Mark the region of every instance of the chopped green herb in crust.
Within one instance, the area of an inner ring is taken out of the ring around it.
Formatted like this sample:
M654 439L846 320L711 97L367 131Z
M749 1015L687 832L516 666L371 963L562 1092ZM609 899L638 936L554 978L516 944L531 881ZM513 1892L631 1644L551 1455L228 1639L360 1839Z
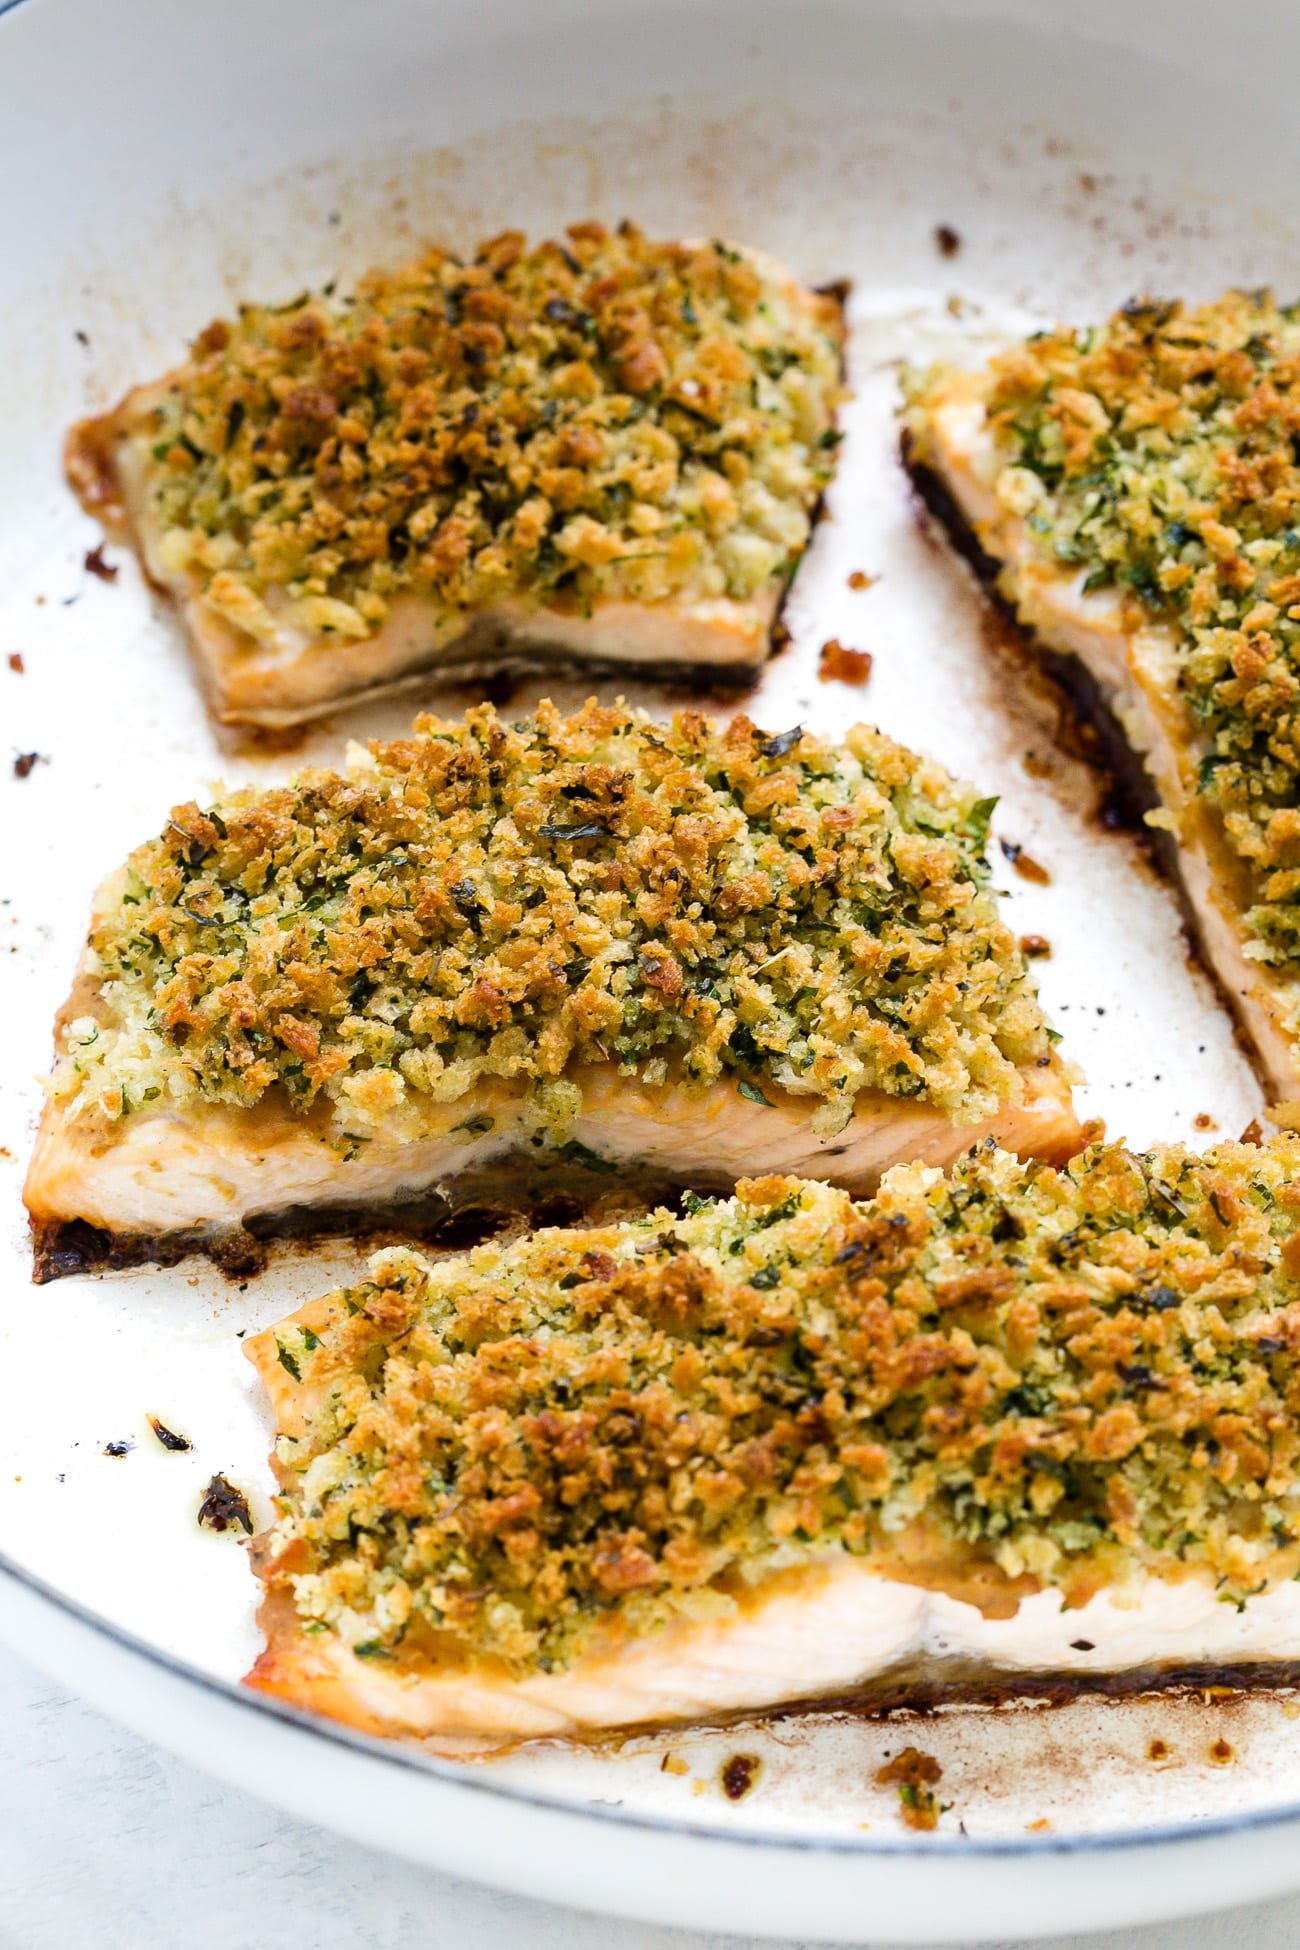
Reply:
M310 1629L326 1627L369 1655L419 1660L447 1635L527 1671L565 1666L600 1632L724 1614L767 1576L840 1550L915 1567L988 1563L1009 1581L1059 1587L1074 1601L1143 1573L1206 1578L1238 1604L1300 1567L1300 1140L1224 1146L1201 1158L1174 1146L1143 1154L1098 1145L1059 1172L981 1148L950 1174L898 1166L869 1203L816 1183L772 1177L742 1183L736 1196L593 1231L550 1231L440 1261L399 1249L376 1256L368 1278L283 1323L250 1347L279 1406L280 1519L259 1543L260 1572ZM301 1372L301 1387L285 1388L272 1341Z
M286 786L177 807L158 838L137 850L92 924L91 1012L65 1023L53 1090L68 1114L119 1119L160 1098L253 1106L272 1091L302 1115L328 1112L338 1133L418 1137L430 1109L468 1098L483 1079L524 1077L550 1096L553 1123L571 1064L610 1063L645 1080L702 1089L728 1074L744 1084L759 1116L766 1082L810 1097L826 1129L840 1129L861 1089L927 1099L962 1121L1019 1100L1020 1068L1050 1060L1049 1035L1016 939L997 916L984 857L990 802L877 732L857 726L836 746L801 732L769 739L742 717L720 730L694 712L659 725L641 712L591 703L569 718L544 703L533 718L509 725L485 705L458 722L421 718L409 738L373 746L349 772L309 771Z
M579 223L560 240L531 245L515 230L485 241L468 261L434 248L398 271L373 271L349 295L305 295L281 307L244 305L235 320L210 325L152 411L150 501L169 571L200 574L207 604L254 640L283 627L361 639L376 631L396 595L429 596L456 610L481 609L524 590L582 611L598 598L746 597L787 577L805 546L816 500L833 470L842 334L838 303L766 274L764 263L721 243L651 242L633 227Z
M986 403L988 422L1005 465L995 487L1000 503L1025 521L1044 558L1084 574L1084 589L1115 589L1135 616L1170 625L1199 773L1195 787L1248 878L1245 923L1255 960L1296 970L1300 955L1300 308L1279 306L1269 293L1231 291L1210 305L1135 300L1099 328L1044 332L991 363Z

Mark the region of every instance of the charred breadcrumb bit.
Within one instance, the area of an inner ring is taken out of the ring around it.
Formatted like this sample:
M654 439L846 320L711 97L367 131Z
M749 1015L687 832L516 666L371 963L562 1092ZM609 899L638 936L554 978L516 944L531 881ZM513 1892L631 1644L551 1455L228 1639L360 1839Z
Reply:
M878 1786L895 1786L898 1791L901 1819L906 1826L921 1832L935 1830L943 1808L934 1790L942 1777L942 1766L936 1758L910 1745L876 1771L875 1781Z
M149 1420L153 1433L163 1448L171 1452L189 1452L193 1446L187 1438L174 1432L156 1417L150 1416Z
M1099 327L1045 331L992 362L985 405L1003 467L995 488L1002 504L1023 514L1044 558L1081 573L1084 589L1111 589L1121 596L1134 628L1147 618L1170 629L1199 766L1199 797L1247 877L1246 921L1258 960L1294 969L1300 961L1300 710L1300 306L1281 306L1268 291L1231 291L1200 308L1158 299L1135 299ZM909 383L923 437L927 377Z
M197 574L207 603L256 638L287 620L306 630L364 639L378 627L396 595L429 596L461 611L528 589L583 611L598 597L745 596L786 578L806 541L817 500L833 469L843 325L836 295L807 293L727 243L651 242L634 227L576 223L562 240L533 245L513 230L483 242L468 262L437 248L398 270L371 272L349 296L304 295L281 307L245 305L235 320L210 324L153 412L151 501L170 568Z
M823 681L838 681L857 686L865 684L870 676L873 660L871 653L846 647L835 637L822 644L819 661L819 675Z
M935 226L933 234L936 247L941 255L946 258L952 258L960 251L963 241L960 233L952 226L946 223L942 223Z
M124 1457L134 1449L135 1445L130 1439L116 1439L105 1444L102 1452L105 1456L117 1459Z
M861 570L853 570L847 578L849 588L856 590L865 590L872 587L880 578Z
M271 1089L304 1115L321 1101L342 1140L393 1130L412 1138L488 1077L527 1077L554 1129L578 1108L552 1088L574 1062L614 1062L626 1072L703 1088L723 1075L760 1078L822 1101L826 1125L841 1129L861 1088L926 1098L960 1118L983 1116L1019 1090L1018 1068L1049 1053L1049 1037L1024 962L988 891L984 849L991 802L865 726L833 746L795 728L768 738L742 717L720 731L694 712L660 725L636 710L589 704L569 718L544 703L533 718L507 725L486 705L459 722L422 718L409 738L378 745L347 774L312 770L286 786L176 808L160 838L136 851L90 934L100 982L95 1011L67 1024L52 1089L70 1114L116 1119L163 1097L254 1105Z
M1176 1146L1139 1154L1099 1144L1059 1171L980 1147L949 1174L898 1166L870 1202L823 1185L775 1176L742 1183L737 1195L590 1231L544 1232L433 1263L403 1248L373 1258L369 1277L276 1327L275 1341L301 1379L290 1392L295 1440L279 1442L280 1519L259 1545L260 1574L295 1601L302 1620L418 1660L436 1632L530 1669L559 1667L579 1655L597 1628L646 1632L672 1617L725 1616L763 1578L835 1549L884 1559L900 1533L934 1565L990 1563L1006 1576L1060 1589L1073 1604L1142 1572L1207 1578L1240 1603L1300 1568L1300 1138L1257 1149L1225 1144L1202 1157Z
M110 584L116 581L119 573L118 566L108 561L104 554L103 544L101 543L85 553L83 563L85 570L99 579Z
M197 1521L200 1526L222 1533L232 1528L239 1528L247 1535L252 1535L253 1523L246 1495L228 1481L224 1474L215 1473L210 1479L199 1507Z
M14 674L21 675L25 674L25 662L21 652L12 652L7 655L7 667Z
M1050 883L1050 873L1031 856L1027 854L1022 844L1000 837L999 846L1004 856L1020 876L1035 883L1044 885Z
M1019 948L1027 959L1046 959L1051 957L1051 944L1047 938L1036 934L1028 934L1019 938Z
M18 781L26 780L31 774L38 763L48 762L44 755L34 751L14 755L12 767L13 775Z
M734 1802L745 1798L755 1785L761 1768L761 1759L757 1756L745 1753L737 1753L727 1758L720 1771L720 1782L724 1796Z

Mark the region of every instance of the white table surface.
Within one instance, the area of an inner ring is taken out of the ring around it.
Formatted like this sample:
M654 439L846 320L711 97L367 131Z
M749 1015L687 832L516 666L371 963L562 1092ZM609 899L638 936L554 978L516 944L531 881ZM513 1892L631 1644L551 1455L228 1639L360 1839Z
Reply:
M701 1937L595 1918L482 1890L398 1862L281 1815L126 1732L0 1650L0 1950L255 1950L288 1944L313 1950L649 1950L743 1950L739 1940ZM1053 1939L1047 1950L1294 1950L1300 1943L1299 1896L1195 1921L1079 1939Z

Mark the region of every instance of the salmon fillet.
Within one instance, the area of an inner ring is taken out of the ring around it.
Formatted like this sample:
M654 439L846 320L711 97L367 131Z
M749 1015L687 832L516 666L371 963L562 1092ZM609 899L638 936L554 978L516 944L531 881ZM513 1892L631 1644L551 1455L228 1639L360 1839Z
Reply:
M435 1261L400 1248L376 1256L360 1284L315 1300L246 1344L274 1408L280 1519L254 1543L267 1642L248 1683L371 1732L466 1746L712 1719L818 1699L876 1703L1054 1681L1158 1684L1228 1668L1236 1679L1300 1671L1300 1436L1290 1404L1300 1323L1300 1141L1207 1153L1094 1146L1060 1172L981 1148L951 1172L897 1166L871 1202L791 1177L744 1181L734 1197L586 1231L552 1230Z
M441 671L473 676L518 663L630 665L744 678L765 660L785 588L800 558L833 463L843 337L841 294L808 291L770 257L722 244L652 243L631 228L574 225L564 240L529 248L517 232L487 240L467 263L436 249L399 271L371 273L351 295L306 295L285 307L248 306L199 335L188 363L130 392L115 409L72 430L68 474L87 507L135 546L147 576L175 605L213 712L224 721L280 727Z
M1145 769L1159 804L1149 820L1169 832L1178 877L1206 956L1252 1045L1269 1095L1283 1107L1299 1099L1300 972L1293 887L1300 858L1296 749L1291 731L1300 627L1300 542L1292 526L1300 484L1292 443L1300 423L1300 321L1262 294L1231 293L1211 306L1134 303L1096 331L1046 333L976 372L939 368L912 381L906 438L915 466L932 477L997 573L997 586L1038 643L1078 662Z
M864 1189L901 1156L943 1163L986 1135L1027 1153L1063 1158L1083 1141L1024 960L988 889L984 849L991 802L864 726L832 746L795 730L769 737L740 717L721 732L689 712L665 727L628 708L590 705L567 719L550 707L512 727L485 706L462 721L421 720L409 738L369 748L347 773L308 772L285 787L176 808L164 831L100 890L78 980L57 1026L58 1058L24 1196L40 1235L79 1220L123 1242L214 1241L267 1214L384 1211L436 1193L457 1201L570 1179L598 1188L610 1178L725 1188L756 1167L820 1173Z

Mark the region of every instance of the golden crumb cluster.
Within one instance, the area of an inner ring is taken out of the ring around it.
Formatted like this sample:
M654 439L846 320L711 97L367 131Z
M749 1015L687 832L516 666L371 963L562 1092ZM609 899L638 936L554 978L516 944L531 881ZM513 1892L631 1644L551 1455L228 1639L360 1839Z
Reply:
M772 1177L741 1184L736 1196L593 1231L550 1231L433 1262L405 1249L377 1255L367 1278L275 1330L302 1420L278 1445L282 1514L260 1548L262 1575L293 1595L306 1629L340 1632L359 1657L421 1659L446 1634L529 1669L565 1664L601 1624L634 1630L729 1610L761 1577L830 1549L887 1557L891 1538L924 1536L930 1556L990 1560L1008 1577L1059 1586L1076 1599L1138 1570L1211 1577L1235 1604L1300 1566L1300 1141L1224 1146L1202 1158L1174 1147L1141 1155L1098 1145L1060 1172L983 1148L950 1175L899 1166L870 1203L819 1184Z
M719 243L652 243L634 228L582 223L533 248L513 230L483 243L468 262L436 248L398 271L370 273L348 297L304 295L282 308L243 306L236 321L210 325L152 410L150 495L169 569L198 576L207 602L254 639L268 638L287 623L312 635L369 636L402 593L469 610L523 595L581 612L597 598L746 597L787 577L805 545L815 503L832 470L843 336L839 299L805 291L768 262Z
M98 1011L66 1025L54 1088L69 1109L117 1118L165 1095L251 1105L274 1089L298 1112L329 1108L338 1134L418 1137L431 1115L489 1078L560 1079L573 1064L613 1064L648 1081L702 1087L727 1074L761 1106L765 1082L820 1099L824 1124L842 1127L861 1088L928 1098L958 1117L984 1115L1019 1089L1018 1068L1049 1056L1048 1034L1022 958L987 889L984 847L990 805L934 766L863 726L833 746L795 729L769 737L741 716L721 731L693 712L662 726L639 711L591 703L569 718L544 703L533 718L509 725L485 705L458 722L422 718L409 738L375 746L350 772L309 771L287 786L176 808L161 837L137 850L91 933Z
M1200 746L1200 796L1216 811L1229 844L1251 873L1254 905L1249 918L1261 959L1283 964L1300 960L1300 461L1300 309L1279 307L1266 292L1233 292L1201 308L1149 301L1131 303L1099 330L1047 332L995 362L988 412L1008 468L998 491L1005 497L1023 483L1028 525L1054 560L1086 569L1085 588L1117 587L1154 617L1175 625L1182 687Z

